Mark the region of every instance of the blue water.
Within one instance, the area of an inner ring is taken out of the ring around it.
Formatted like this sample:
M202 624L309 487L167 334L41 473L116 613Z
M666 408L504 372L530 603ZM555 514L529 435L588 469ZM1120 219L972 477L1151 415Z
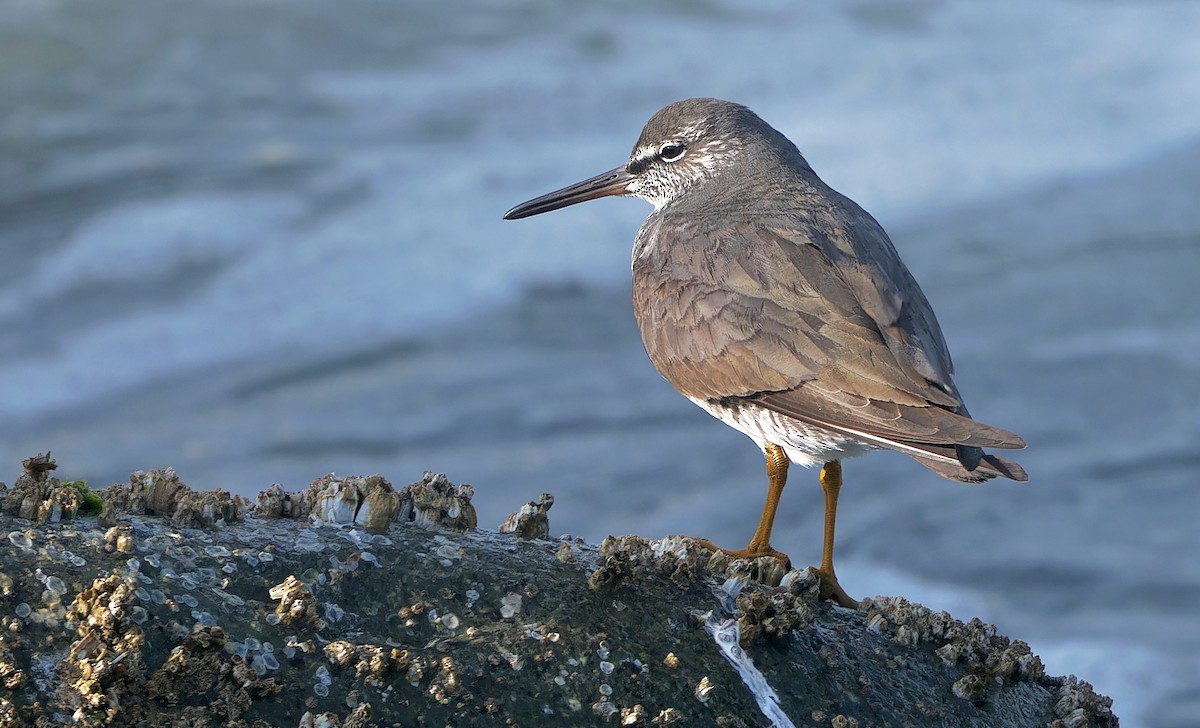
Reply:
M1186 3L893 1L742 7L733 2L568 4L550 2L368 3L125 0L120 5L21 0L0 5L0 479L16 478L20 458L52 448L65 475L107 485L140 468L173 466L190 485L251 494L275 481L297 490L323 472L382 473L400 485L431 468L476 485L482 521L489 525L545 489L556 494L553 529L580 535L693 533L735 546L750 535L761 500L762 464L757 448L674 393L644 358L628 304L629 245L648 208L637 201L603 201L512 224L499 218L514 203L620 164L648 116L668 101L705 94L744 102L797 142L819 174L880 218L939 313L973 413L1025 436L1030 485L954 486L900 456L880 454L848 462L839 526L839 574L851 594L902 593L964 617L976 614L1029 641L1054 673L1078 673L1112 696L1125 726L1191 726L1200 722L1200 534L1200 285L1200 5ZM793 471L774 542L801 564L818 557L821 510L815 472Z

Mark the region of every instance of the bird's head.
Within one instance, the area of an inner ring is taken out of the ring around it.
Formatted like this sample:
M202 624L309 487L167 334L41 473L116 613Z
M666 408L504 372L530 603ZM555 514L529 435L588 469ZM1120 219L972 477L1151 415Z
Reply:
M628 195L644 199L660 209L696 186L754 160L763 158L762 151L782 143L794 150L790 143L746 107L718 99L696 98L672 103L656 113L645 126L625 165L518 205L505 214L504 219L519 219L605 196Z

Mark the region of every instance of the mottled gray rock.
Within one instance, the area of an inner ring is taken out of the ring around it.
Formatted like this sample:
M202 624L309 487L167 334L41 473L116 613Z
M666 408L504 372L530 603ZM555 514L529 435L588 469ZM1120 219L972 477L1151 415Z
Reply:
M448 502L465 494L442 476L425 476L416 492L436 491L441 506L401 506L391 527L373 533L354 525L313 525L312 519L247 516L202 530L173 524L169 516L120 515L118 532L89 519L46 525L0 514L0 592L0 727L75 722L80 725L403 726L582 725L770 726L772 720L819 726L1116 726L1108 701L1078 679L1048 677L1025 643L1008 640L977 620L963 622L898 598L876 598L855 612L818 601L813 573L713 555L687 539L615 538L598 547L577 541L523 539L511 534L465 528L464 509ZM436 511L455 529L438 530Z

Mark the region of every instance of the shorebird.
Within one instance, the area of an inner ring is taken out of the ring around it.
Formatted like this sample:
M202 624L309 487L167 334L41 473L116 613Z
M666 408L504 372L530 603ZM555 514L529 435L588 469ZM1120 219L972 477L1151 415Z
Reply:
M853 201L833 190L816 175L795 145L743 105L714 99L689 99L665 106L649 120L623 166L515 206L504 219L519 219L605 196L628 195L648 201L654 208L635 238L632 256L633 307L646 351L657 370L688 399L755 441L765 454L769 492L756 530L746 549L719 549L739 559L772 554L790 565L788 557L771 546L770 535L790 464L819 465L825 509L820 595L847 607L858 604L839 586L833 562L835 520L842 479L841 460L880 448L900 451L948 479L978 483L999 476L1023 482L1028 476L1018 464L984 452L983 448L1020 449L1026 444L1018 435L972 419L954 382L951 357L932 308L880 224Z

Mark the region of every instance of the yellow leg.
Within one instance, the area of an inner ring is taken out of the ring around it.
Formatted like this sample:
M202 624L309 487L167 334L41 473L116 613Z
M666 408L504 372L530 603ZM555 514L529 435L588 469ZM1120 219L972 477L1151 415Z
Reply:
M722 548L705 539L694 539L702 546L723 552L735 558L753 558L761 556L773 556L781 560L790 569L790 557L770 546L770 537L779 501L786 482L790 461L782 448L769 442L765 448L766 464L768 479L768 492L758 526L747 548L738 550Z
M734 550L721 548L704 539L695 539L698 543L708 548L722 551L736 558L752 558L766 555L775 556L790 568L790 560L787 555L774 549L770 544L770 538L780 498L786 483L790 461L782 448L770 442L765 449L768 482L768 492L758 526L746 549ZM825 499L824 538L821 565L817 570L820 576L820 598L833 600L841 606L855 608L859 603L847 595L838 582L833 563L837 502L842 482L841 461L833 460L824 464L820 473L820 479Z
M817 572L821 575L820 597L824 599L832 599L842 606L849 607L856 607L858 602L847 595L838 582L834 569L833 560L837 503L842 481L841 461L833 460L824 464L820 473L820 480L825 497L824 539L821 565Z
M783 448L769 442L765 448L766 466L768 478L768 492L758 526L746 549L750 553L766 553L774 551L770 545L770 538L777 509L787 478L790 461Z

